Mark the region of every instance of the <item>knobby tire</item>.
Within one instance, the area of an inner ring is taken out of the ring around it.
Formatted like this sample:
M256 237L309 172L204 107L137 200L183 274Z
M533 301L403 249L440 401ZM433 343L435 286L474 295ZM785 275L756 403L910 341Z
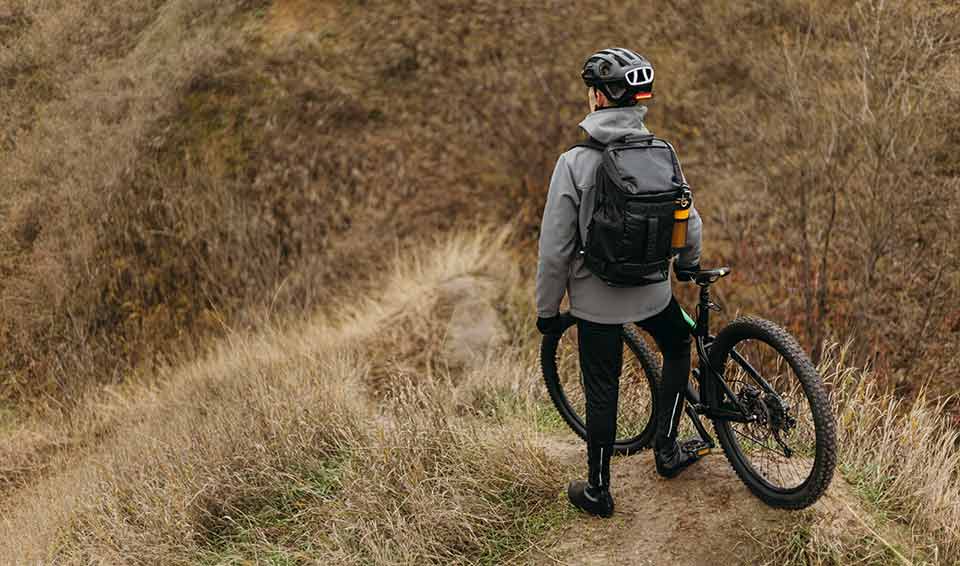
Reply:
M749 458L741 449L730 421L714 420L713 424L721 445L736 474L757 497L773 507L789 509L802 509L816 502L825 491L832 479L836 463L836 428L829 395L811 361L794 338L784 329L770 321L742 316L720 331L710 349L710 364L715 371L722 372L726 364L738 363L729 357L732 350L745 340L756 340L770 347L788 363L800 384L811 412L815 434L815 447L814 462L807 478L796 487L780 488L767 481L754 468ZM712 405L718 405L720 393L711 387Z

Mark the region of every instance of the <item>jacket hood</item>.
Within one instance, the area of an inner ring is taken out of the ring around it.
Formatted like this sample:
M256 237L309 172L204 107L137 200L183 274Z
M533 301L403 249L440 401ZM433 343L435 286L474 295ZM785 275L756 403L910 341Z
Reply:
M630 135L641 135L650 133L644 125L643 120L647 112L647 106L638 105L630 107L615 107L598 109L590 114L578 125L593 138L602 143L606 144Z

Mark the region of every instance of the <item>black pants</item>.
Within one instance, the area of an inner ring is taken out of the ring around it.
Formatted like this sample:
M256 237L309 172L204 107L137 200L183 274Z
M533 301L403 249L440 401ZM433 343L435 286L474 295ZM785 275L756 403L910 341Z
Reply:
M579 319L578 324L579 357L586 400L586 417L589 481L592 486L609 487L609 465L616 433L617 409L623 349L621 324L601 324ZM682 392L686 387L690 366L690 329L676 300L672 298L667 307L659 313L636 324L652 335L663 355L663 381L658 401L657 430L656 445L675 440L677 422L682 413Z

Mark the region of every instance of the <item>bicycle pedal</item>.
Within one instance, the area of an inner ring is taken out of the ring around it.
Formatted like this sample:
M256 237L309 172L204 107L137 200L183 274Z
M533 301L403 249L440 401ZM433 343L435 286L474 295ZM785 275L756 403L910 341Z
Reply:
M691 439L681 443L681 449L690 454L694 454L698 457L706 456L712 452L712 447L705 441L698 439Z

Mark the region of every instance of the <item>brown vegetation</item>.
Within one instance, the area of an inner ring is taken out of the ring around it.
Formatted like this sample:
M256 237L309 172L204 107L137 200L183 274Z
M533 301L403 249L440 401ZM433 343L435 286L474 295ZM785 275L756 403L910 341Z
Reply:
M440 0L419 3L274 0L114 0L92 4L10 0L0 10L0 492L16 494L21 512L8 521L35 540L22 546L44 556L55 539L66 558L82 562L132 552L178 559L249 559L261 540L295 556L303 540L356 561L475 559L505 556L518 526L524 537L557 519L549 490L563 475L516 433L538 417L535 370L529 361L533 254L547 179L557 154L573 141L585 106L576 68L591 50L614 43L638 48L652 59L659 73L649 126L677 144L706 225L705 261L735 266L718 297L729 307L786 323L825 364L833 358L825 343L851 341L843 366L871 364L873 372L845 376L837 388L845 437L845 472L887 521L912 528L918 553L945 565L958 556L955 434L936 413L960 381L951 357L960 344L960 267L953 232L960 223L960 130L952 113L960 106L960 40L957 7L930 0L833 4L812 0L780 2L564 3ZM457 276L492 268L501 282L500 313L512 341L501 360L477 367L448 359L438 323L451 315L434 275ZM484 256L475 251L432 251L449 263L430 276L428 258L389 280L386 265L414 263L410 249L488 224L514 226L514 256ZM429 506L436 497L465 513L449 519L467 534L428 530L401 505L367 526L349 510L402 499L389 481L411 481L435 469L436 491L415 496L410 505ZM828 533L813 522L786 552L812 563L841 563L853 555L847 543L817 555ZM324 506L343 466L378 471L351 499ZM399 429L329 380L361 386L411 423ZM904 401L866 387L867 379L909 395L930 380L927 398ZM547 522L528 531L505 497ZM422 449L411 444L431 429L446 437ZM525 487L521 494L489 491L507 480ZM327 520L343 526L338 539L319 535ZM304 525L304 540L277 523ZM320 420L316 409L325 402L333 420ZM448 458L431 449L461 444ZM489 434L502 434L509 441L493 446Z
M960 259L952 228L960 221L958 161L951 148L957 143L950 116L960 102L958 10L924 2L858 2L844 11L818 10L814 3L792 12L794 33L774 38L737 33L736 38L745 48L739 63L745 73L743 94L751 106L726 116L724 123L750 154L730 155L739 164L749 190L731 191L734 202L715 203L729 215L734 262L750 261L749 281L764 291L761 300L777 307L777 317L792 321L818 355L826 337L857 337L852 350L858 363L869 362L894 384L915 391L931 377L945 393L960 377L947 361L958 345L960 313L954 306L960 296Z
M892 5L863 2L839 11L808 1L779 5L709 2L653 7L509 4L323 4L170 0L129 8L119 1L81 18L73 4L15 2L2 13L0 119L6 134L0 159L3 169L2 398L69 401L88 383L117 383L133 369L155 369L173 352L193 352L197 337L315 308L338 289L368 277L395 244L455 225L519 219L529 249L552 160L576 135L574 124L584 112L575 67L587 51L612 42L637 46L658 65L658 98L650 113L653 129L677 142L707 221L707 260L740 266L731 303L790 323L817 350L824 339L856 333L858 359L872 361L897 383L911 388L933 375L943 386L957 379L944 357L958 341L956 248L946 227L956 224L956 128L948 114L958 103L956 9L920 2Z
M385 290L371 298L351 297L326 316L253 335L234 335L208 356L165 375L161 385L120 390L77 410L112 431L98 447L62 459L44 478L0 501L0 562L42 560L68 564L140 562L154 564L281 562L286 563L390 564L519 563L545 554L578 563L570 548L590 548L604 523L581 524L558 497L563 482L583 470L581 450L558 458L556 433L568 447L571 436L556 419L539 379L531 317L502 318L513 340L492 349L477 348L479 363L464 368L437 348L455 322L443 291L450 282L479 277L493 285L499 302L530 308L530 296L517 286L518 267L489 234L451 237L450 242L423 247L389 273ZM719 546L739 557L763 557L769 565L890 564L901 554L914 564L947 565L960 559L958 453L951 448L958 439L936 408L921 401L898 407L897 399L877 394L868 374L848 369L843 351L828 350L821 371L835 387L843 473L853 487L838 484L818 506L799 514L766 509L739 530L731 525L732 516L716 522ZM658 484L648 453L614 462L623 503L650 496L634 491L655 481L661 520L690 507L691 493ZM704 474L690 476L697 490L722 491L727 501L751 497L718 455ZM699 563L701 531L674 524L679 563ZM415 347L429 335L435 363L423 365ZM654 552L623 539L617 548L645 555ZM625 505L626 524L644 520Z
M509 257L496 250L497 238L472 236L426 249L391 273L385 293L337 305L334 318L319 317L294 327L250 336L235 336L210 356L171 373L157 390L140 388L112 397L113 428L123 431L44 481L1 504L0 562L123 563L133 557L148 564L229 563L269 556L292 563L313 563L322 556L329 563L465 563L481 559L493 564L527 537L540 534L564 514L557 498L557 480L572 472L547 458L530 430L540 389L529 377L533 360L519 344L507 345L470 371L437 370L416 375L392 374L393 386L386 396L368 397L375 385L375 367L385 363L384 355L405 350L409 334L390 333L395 327L422 326L439 343L448 320L431 312L443 308L441 289L448 280L476 273L495 279L500 294L517 273Z

